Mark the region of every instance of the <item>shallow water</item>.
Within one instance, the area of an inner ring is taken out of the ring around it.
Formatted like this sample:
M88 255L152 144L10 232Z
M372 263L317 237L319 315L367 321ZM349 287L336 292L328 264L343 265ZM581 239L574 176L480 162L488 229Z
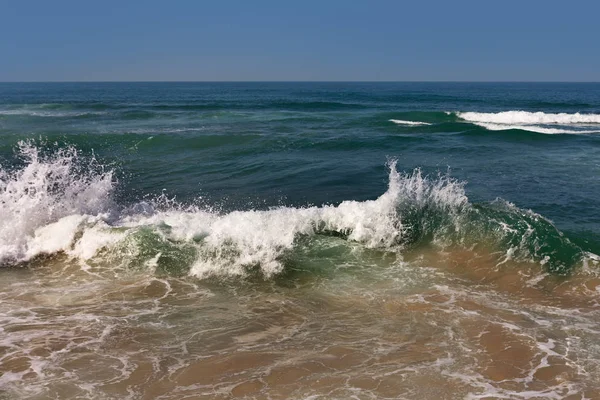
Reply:
M496 265L473 252L448 252L444 256L426 251L409 254L406 261L378 252L363 255L364 249L346 249L351 255L333 271L321 273L306 266L287 272L285 277L263 280L217 282L92 268L86 271L62 259L40 261L35 267L5 271L1 289L2 330L1 382L7 397L38 398L310 398L436 398L595 398L599 396L598 304L600 279L583 275L566 279L540 275L539 268L529 265Z
M585 399L600 398L600 246L599 171L600 85L576 84L139 84L0 84L0 398L195 399L243 398L348 399L412 398L427 399Z

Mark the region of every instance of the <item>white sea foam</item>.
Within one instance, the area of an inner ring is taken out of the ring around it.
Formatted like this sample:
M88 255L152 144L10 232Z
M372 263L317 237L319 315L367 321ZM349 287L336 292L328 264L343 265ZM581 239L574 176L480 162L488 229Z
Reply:
M600 114L560 113L528 112L524 111L507 111L495 113L465 112L460 112L455 114L461 119L483 127L487 129L496 131L501 130L516 129L548 134L576 134L599 133L600 129L596 124L600 124Z
M407 125L416 126L431 125L431 123L422 122L418 121L411 121L394 119L390 119L389 121L399 125Z

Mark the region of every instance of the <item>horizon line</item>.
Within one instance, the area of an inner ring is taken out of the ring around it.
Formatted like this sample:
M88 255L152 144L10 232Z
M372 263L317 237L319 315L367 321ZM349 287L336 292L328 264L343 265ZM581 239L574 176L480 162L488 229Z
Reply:
M1 84L10 83L600 83L600 81L579 81L575 80L571 81L551 80L547 81L539 80L38 80L25 80L23 81L0 81Z

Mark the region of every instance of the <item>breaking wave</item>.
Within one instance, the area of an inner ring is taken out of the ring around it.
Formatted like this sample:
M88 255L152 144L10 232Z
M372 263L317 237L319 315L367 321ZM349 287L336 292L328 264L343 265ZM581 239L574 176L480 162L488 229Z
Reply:
M106 170L92 158L82 159L78 151L73 147L58 149L50 155L44 155L41 149L28 142L20 142L17 151L23 167L12 171L0 164L0 219L2 223L0 230L0 263L24 260L28 259L52 247L51 243L72 232L52 232L58 236L43 237L43 228L66 217L71 219L73 215L97 215L110 209L111 205L111 193L115 184L112 170Z
M585 252L571 242L547 220L534 212L520 209L502 200L486 204L471 204L465 194L464 183L445 175L425 176L418 169L410 173L398 173L395 160L389 163L389 181L387 191L374 200L362 201L347 200L339 204L300 208L280 207L264 210L233 211L228 213L192 206L186 207L159 199L126 207L118 207L111 198L116 184L113 171L103 167L92 158L82 156L72 147L45 153L31 143L21 142L17 148L22 167L10 170L0 166L0 265L25 263L42 255L63 254L85 264L117 266L128 268L154 268L160 271L198 276L244 276L256 270L266 278L281 273L300 245L309 246L316 237L340 237L368 248L397 253L423 245L444 248L451 246L467 247L482 246L499 251L499 264L508 260L534 261L544 265L550 272L566 274L585 257Z
M467 121L476 122L502 124L600 124L600 114L560 113L529 112L523 111L505 111L507 112L490 113L468 112L458 112L457 116Z
M465 121L470 122L490 130L503 130L516 129L548 134L575 134L596 133L600 132L600 114L561 113L528 112L526 111L507 111L495 113L467 112L460 112L456 113L457 117Z

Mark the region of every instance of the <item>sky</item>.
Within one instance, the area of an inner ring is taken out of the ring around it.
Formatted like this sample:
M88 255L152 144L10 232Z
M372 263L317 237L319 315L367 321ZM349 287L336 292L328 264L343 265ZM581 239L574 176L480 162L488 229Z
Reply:
M0 0L0 81L600 81L600 1L479 0L471 1L298 0L294 1L231 0L195 1L125 1L60 1Z

